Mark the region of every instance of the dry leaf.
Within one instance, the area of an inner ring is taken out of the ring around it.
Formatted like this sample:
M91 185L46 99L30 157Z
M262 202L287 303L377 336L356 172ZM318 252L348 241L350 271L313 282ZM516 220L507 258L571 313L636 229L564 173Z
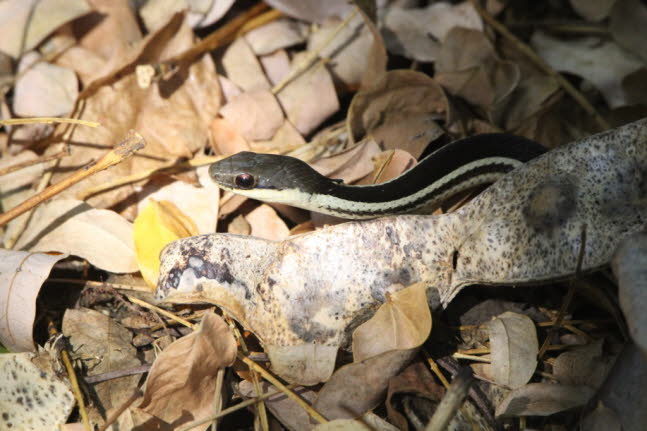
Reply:
M325 67L315 66L300 75L285 86L277 96L282 107L287 117L290 121L302 135L306 135L312 131L331 115L338 111L339 103L330 73ZM293 58L292 65L293 69L300 62L305 53L300 53Z
M369 135L385 149L398 148L409 152L415 157L419 157L427 144L443 134L442 129L436 124L435 119L442 118L448 109L448 102L442 89L432 78L425 74L410 70L396 70L388 72L376 86L359 92L355 95L350 105L346 123L351 141L356 142Z
M158 202L151 199L148 204L139 214L135 220L133 235L138 265L144 279L150 287L155 287L159 276L160 262L159 258L161 250L169 243L180 238L197 235L197 228L192 220L171 202L165 201Z
M133 335L130 331L111 318L95 310L82 308L66 310L62 325L62 332L69 340L72 350L77 357L81 358L89 376L133 368L142 365L141 360L137 356L137 350L132 344ZM101 410L107 410L120 407L131 395L141 376L136 374L123 376L95 384L93 390L99 401Z
M306 145L306 141L303 137L290 122L286 119L281 127L275 133L271 140L267 141L258 141L250 143L251 151L263 153L269 153L284 154Z
M279 241L289 237L289 229L283 220L279 217L274 209L270 206L266 204L262 204L244 216L251 227L251 231L250 235L260 238Z
M497 417L524 416L548 416L556 413L585 405L595 393L590 387L582 385L578 386L564 385L545 383L534 383L515 389L508 394L496 408L495 414Z
M76 76L72 70L46 62L40 62L33 65L39 59L39 55L35 53L29 53L22 57L19 67L19 74L22 70L24 73L19 75L14 88L13 109L16 115L26 117L61 116L71 112L78 96L78 84ZM25 71L28 66L32 67Z
M399 373L417 353L416 349L408 350L394 350L383 353L366 360L345 365L336 370L328 382L326 382L320 391L313 407L329 420L336 419L357 418L376 406L382 401L386 393L389 379Z
M148 413L176 426L193 420L200 419L212 412L216 381L215 377L219 369L230 366L236 358L237 345L229 327L220 316L210 312L204 315L198 330L175 341L160 354L153 364L148 376L143 400L139 407Z
M90 12L91 8L85 0L7 0L0 3L0 51L1 51L17 59L24 52L34 48L52 32L66 23Z
M440 46L438 42L443 40L449 31L454 27L462 27L482 31L483 25L479 16L470 3L468 1L455 5L444 2L439 2L431 4L425 8L411 8L407 9L396 7L387 8L383 26L389 31L384 32L385 41L390 51L423 62L432 62L438 57Z
M307 22L322 22L329 17L342 17L348 13L352 7L347 0L330 0L323 2L316 0L268 0L267 2L271 7L280 11L286 15L294 17Z
M373 168L373 164L372 160L380 151L379 146L372 140L366 140L351 149L344 151L333 156L321 158L311 164L314 169L321 174L333 178L343 180L345 184L352 183L364 177L372 172Z
M266 140L271 139L279 128L283 125L284 119L282 110L276 98L270 91L264 90L259 90L243 93L221 108L220 113L246 140Z
M227 120L222 118L216 118L211 122L210 131L212 139L213 147L217 154L223 155L225 156L232 155L241 151L250 151L250 144L245 140L233 124Z
M511 312L505 312L486 324L489 333L491 356L491 375L496 383L511 388L518 388L526 384L532 376L537 366L538 343L535 325L529 317L522 314Z
M290 58L285 50L281 49L269 54L261 56L259 59L268 78L273 86L277 85L279 83L289 74L291 66L290 65Z
M560 383L576 385L587 385L595 389L599 388L606 378L609 367L609 359L604 357L602 353L603 340L598 340L583 346L580 346L568 351L561 353L555 360L553 367L553 374Z
M67 256L62 254L52 255L0 249L0 310L4 310L0 314L0 343L13 352L34 351L34 342L32 334L36 309L36 299L42 285L48 276L54 264Z
M190 0L157 0L154 2L148 2L143 5L139 12L146 27L149 31L153 31L163 25L175 13L185 10L187 10L188 22L191 27L196 28L208 26L216 22L226 14L233 4L235 0L220 0L216 1Z
M0 429L5 430L34 431L58 431L60 426L67 420L75 404L74 398L65 381L58 377L50 365L52 360L48 354L40 354L40 357L29 353L13 354L4 353L0 355L0 404Z
M244 91L269 90L270 85L256 56L247 42L244 38L238 38L227 47L222 57L221 61L227 77Z
M133 225L122 216L113 211L93 208L82 201L71 199L56 199L36 208L33 217L14 248L25 250L47 252L52 251L75 255L87 260L96 267L110 272L125 273L138 271L133 240Z
M380 307L372 318L358 327L353 333L353 338L352 348L354 361L359 362L392 350L406 350L418 347L427 339L431 330L432 322L431 315L427 302L426 287L425 283L418 283L391 294L387 294L386 301Z
M272 53L278 50L296 45L304 42L307 34L307 27L302 23L294 20L286 19L279 19L247 32L244 37L256 55L264 55Z
M76 146L71 156L61 159L60 167L52 181L57 182L71 170L84 166L105 154L107 148L120 141L129 129L135 129L143 135L147 143L146 148L133 157L108 170L100 172L65 190L62 195L73 196L89 187L102 185L122 176L157 167L179 157L190 157L208 141L209 133L208 128L219 107L220 93L212 60L209 56L205 56L165 80L157 81L147 89L139 88L128 58L120 58L118 68L105 74L109 77L119 73L110 85L100 85L103 80L91 84L83 91L87 97L81 119L102 122L102 128L75 127L70 138L73 142L83 142L84 146ZM157 33L153 33L128 51L135 60L145 57L152 62L167 58L192 46L194 37L190 28L178 17ZM133 185L118 188L89 198L89 202L94 206L101 207L110 206L133 194Z
M270 359L273 371L289 382L309 386L328 381L334 370L338 347L336 346L328 346L310 342L291 345L281 345L265 344L264 349ZM309 324L304 324L304 330L312 332L312 328L317 328L317 322L313 322ZM233 305L242 310L241 303Z
M639 69L643 66L643 62L637 57L631 53L622 49L614 41L603 41L595 37L589 37L572 40L560 40L537 30L533 35L531 41L533 47L542 58L556 70L573 73L590 81L603 95L608 105L613 108L622 106L627 104L626 97L622 89L621 81L626 75Z
M310 422L311 418L303 408L293 400L279 391L277 394L272 396L265 400L265 405L280 422L285 427L289 430L299 431L311 429L314 425ZM292 389L296 394L310 404L312 404L316 398L316 393L312 390L302 387L297 387ZM255 392L253 383L243 379L238 386L239 392L246 397L253 397L257 396ZM264 381L260 383L262 393L266 393L277 388Z
M378 154L373 157L374 163L374 168L372 173L361 180L357 184L373 184L386 182L399 176L406 171L411 168L417 163L416 159L407 152L399 149L388 150Z
M342 20L336 19L330 19L323 23L319 29L311 34L308 40L308 51L320 49L320 57L328 59L327 65L335 80L339 80L351 88L359 85L366 70L369 65L367 53L372 48L373 38L370 31L366 26L361 16L356 16L339 31L337 30ZM327 43L334 32L338 32L331 42Z
M447 35L442 45L439 57L436 63L437 71L435 77L437 81L451 93L462 97L472 104L479 106L489 112L493 111L509 97L520 81L520 70L516 63L499 59L491 43L481 31L463 28L455 26Z
M138 209L140 213L151 199L158 202L165 201L170 202L185 215L189 217L195 225L197 234L215 233L218 217L219 189L210 179L204 187L196 187L182 181L176 181L160 188L156 191L146 196L138 202Z
M313 431L396 431L397 429L373 414L373 416L382 423L377 424L368 422L365 417L371 413L369 413L356 420L346 419L336 419L323 424L316 425L313 429Z
M218 78L222 93L225 101L228 102L232 100L243 92L233 81L222 75L218 75Z

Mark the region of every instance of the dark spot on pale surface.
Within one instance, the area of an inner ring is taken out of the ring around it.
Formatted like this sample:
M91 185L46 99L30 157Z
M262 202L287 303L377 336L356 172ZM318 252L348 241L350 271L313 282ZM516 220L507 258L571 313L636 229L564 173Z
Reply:
M528 224L532 227L538 230L544 230L551 229L564 224L574 213L576 206L575 185L567 178L555 178L547 181L536 186L532 191L523 209L524 216Z

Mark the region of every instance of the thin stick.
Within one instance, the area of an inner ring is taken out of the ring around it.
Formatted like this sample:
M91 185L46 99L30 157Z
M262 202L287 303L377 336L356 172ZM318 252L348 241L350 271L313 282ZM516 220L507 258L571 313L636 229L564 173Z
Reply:
M59 352L63 363L67 371L69 381L75 398L78 405L80 415L84 424L86 431L90 431L92 430L82 394L79 386L77 377L68 352L65 346L63 345ZM60 334L51 320L48 323L48 332L50 336L54 337Z
M451 420L462 405L466 397L471 386L475 380L469 368L464 367L460 369L458 373L453 380L448 390L436 409L430 421L425 428L426 431L445 431Z
M147 309L152 310L169 318L179 323L194 330L196 325L170 312L139 299L130 295L125 295L130 301Z
M0 176L5 175L34 165L47 162L53 160L60 159L69 155L69 151L66 149L59 152L50 155L46 155L39 157L35 159L29 160L11 165L4 168L0 169Z
M90 176L96 173L121 162L134 154L134 152L144 147L145 143L144 138L136 132L131 130L123 141L92 165L86 168L82 168L58 183L47 188L41 192L29 198L25 201L8 211L0 215L0 226L4 225L15 218L56 195L73 185Z
M157 173L170 172L176 170L186 169L213 163L222 159L224 156L209 156L207 157L201 157L179 163L175 161L169 162L155 168L140 172L131 175L118 178L116 180L93 187L88 188L77 194L78 200L84 200L92 196L112 189L144 180Z
M47 117L34 117L32 118L19 118L0 120L0 126L13 125L32 124L36 123L41 124L62 123L75 124L87 126L96 128L100 126L101 124L97 122L71 118Z
M422 352L429 365L431 369L436 375L439 379L445 388L449 388L450 384L440 369L437 364L425 349L422 349Z
M219 368L216 377L216 384L214 396L214 411L216 414L222 412L222 390L225 372L225 368ZM218 425L218 419L214 419L211 426L211 431L217 431Z
M255 362L246 357L239 352L237 356L242 361L255 371L256 371L269 382L278 388L301 407L314 419L319 423L327 423L328 421L318 412L300 397L292 391L290 390L283 384L262 367Z
M189 431L193 428L220 418L239 410L247 407L269 398L282 392L280 389L273 389L257 397L249 399L216 413L190 423L179 429L176 431ZM288 385L289 388L293 388L295 385Z
M146 285L142 285L140 286L124 284L105 282L96 281L92 280L74 279L68 278L59 278L53 277L47 279L47 281L54 282L66 283L84 285L95 288L106 287L118 290L137 291L141 292L150 293L152 289Z
M100 427L98 431L106 431L119 417L124 411L134 403L137 399L143 395L142 391L138 388L122 405L109 416L104 424Z
M546 337L543 342L538 354L538 359L540 360L546 352L550 343L550 340L555 332L562 324L563 319L572 301L576 288L575 284L571 283L559 311L555 321L556 325L550 328ZM580 275L586 247L586 241L587 237L586 233L587 225L583 223L581 230L580 247L577 259L575 273L576 278Z
M555 78L558 83L589 115L593 116L598 125L603 131L611 128L610 124L603 118L582 94L565 78L535 53L533 49L522 41L509 31L505 25L501 24L480 5L479 0L470 0L472 4L481 17L499 33L506 38L510 40L517 50L523 54L545 72Z
M350 22L358 13L358 9L356 7L353 12L348 15L332 32L320 46L313 50L307 53L305 57L277 84L271 89L271 92L276 95L290 83L294 79L309 68L317 59L320 53Z

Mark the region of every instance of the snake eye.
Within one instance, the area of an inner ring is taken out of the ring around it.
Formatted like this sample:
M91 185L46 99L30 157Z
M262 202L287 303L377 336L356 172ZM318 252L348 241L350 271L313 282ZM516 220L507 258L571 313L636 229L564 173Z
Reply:
M251 174L245 173L243 173L236 176L234 181L236 186L240 188L241 189L250 189L254 187L255 183L255 179Z

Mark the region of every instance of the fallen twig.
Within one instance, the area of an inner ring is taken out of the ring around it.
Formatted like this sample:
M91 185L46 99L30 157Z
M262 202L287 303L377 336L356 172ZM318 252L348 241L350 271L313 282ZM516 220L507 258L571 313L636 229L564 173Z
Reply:
M0 169L0 176L4 175L38 164L47 162L53 160L60 159L69 155L70 153L68 148L61 151L50 155L46 155L39 157L35 159L29 160L11 165L4 168Z
M73 174L54 185L48 187L41 192L31 197L10 210L0 215L0 226L4 225L15 218L65 190L71 186L92 175L107 168L117 164L130 157L137 151L145 146L144 138L135 131L130 131L124 140L95 163L88 167L82 168Z
M453 380L448 390L436 409L430 421L425 429L427 431L441 431L446 430L450 422L463 403L468 394L470 387L475 380L469 368L461 368Z

